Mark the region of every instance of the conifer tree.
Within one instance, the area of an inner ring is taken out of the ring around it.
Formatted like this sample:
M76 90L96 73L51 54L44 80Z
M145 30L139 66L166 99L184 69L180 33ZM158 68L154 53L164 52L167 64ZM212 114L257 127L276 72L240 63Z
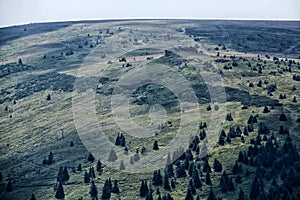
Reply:
M125 137L121 132L120 139L120 146L125 147L126 145L126 141Z
M228 190L229 182L229 178L225 170L224 171L221 177L220 182L221 191L224 192L226 192Z
M89 172L89 174L90 178L94 179L95 177L94 167L90 167Z
M217 200L217 199L214 194L211 186L210 189L210 190L207 200Z
M98 160L97 163L96 169L100 176L102 173L102 164L100 160Z
M185 200L194 200L193 195L193 194L190 187L189 186L186 194Z
M217 172L221 172L222 170L222 165L219 160L215 159L213 165L214 171Z
M63 187L62 182L59 182L59 186L58 187L55 195L56 199L64 199L65 196Z
M267 106L265 106L263 110L263 113L267 113L270 112Z
M98 200L98 190L93 180L91 183L90 189L90 193L92 200Z
M198 170L196 169L194 169L193 176L192 176L195 186L195 188L200 189L202 186L201 179L200 181Z
M88 156L88 161L93 162L94 162L95 158L94 157L90 152Z
M153 150L159 150L158 143L157 139L156 141L155 139L153 146Z
M240 190L239 196L238 200L245 200L245 195L243 191L242 190L241 188Z
M84 178L84 183L89 183L90 182L90 178L89 174L85 171Z
M190 179L188 187L190 188L193 195L196 194L196 190L195 185L193 181L193 179Z
M292 101L293 103L297 103L296 96L294 96Z
M120 144L120 134L118 133L115 143L116 146L119 146Z
M141 197L145 197L147 195L148 191L149 191L148 186L146 181L142 181L141 183L140 190L140 195Z
M176 172L177 178L182 178L187 176L186 173L186 172L183 166L179 163L179 164L176 169Z
M208 162L208 160L206 157L204 161L203 172L208 172L206 171L211 172L211 168Z
M206 173L206 178L205 182L207 185L211 185L212 183L210 178L210 174L208 170Z
M287 118L285 114L283 113L282 113L279 118L279 121L287 121Z
M233 191L235 189L234 186L232 179L233 178L229 178L228 189L228 191Z
M6 190L7 192L11 192L13 188L12 186L12 182L9 180L7 184Z
M114 182L114 185L111 192L117 194L121 193L120 192L118 185L118 181L116 179Z
M174 190L176 188L176 184L173 178L171 181L171 186Z
M82 171L82 167L80 163L79 162L77 169L77 171Z
M109 200L111 196L111 192L112 188L110 179L108 180L106 180L102 190L102 194L101 199L104 200Z
M163 184L164 189L167 190L171 190L171 188L169 182L169 177L167 173L165 173Z
M109 162L115 162L117 160L117 156L114 150L112 149L111 149L108 159Z
M162 194L158 194L158 196L157 200L162 200L161 195Z
M63 172L63 181L68 181L70 177L66 166L65 165Z
M120 164L119 170L120 169L121 170L125 170L125 165L123 159Z
M36 195L32 194L30 200L36 200L35 196Z
M247 126L244 127L243 135L248 136L249 135Z
M138 162L140 159L139 150L137 149L133 157L133 161L136 162Z
M252 183L251 188L250 195L250 199L258 199L260 192L260 185L257 177L255 177Z
M194 168L195 170L194 162L191 162L189 166L188 172L189 176L192 176L193 174Z
M204 140L206 137L206 133L204 129L200 132L200 140Z
M148 200L153 200L153 196L151 191L148 191L148 192L145 199Z
M224 138L220 133L218 142L222 147L225 143Z
M160 170L156 170L158 171L154 171L152 182L153 185L157 186L162 185L163 181L162 180L162 176Z

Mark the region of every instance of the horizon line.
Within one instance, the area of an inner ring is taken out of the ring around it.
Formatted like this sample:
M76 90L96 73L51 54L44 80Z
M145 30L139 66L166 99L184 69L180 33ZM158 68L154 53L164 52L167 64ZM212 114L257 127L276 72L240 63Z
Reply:
M130 18L96 18L78 19L74 19L54 20L44 20L31 22L27 22L14 24L4 25L0 25L0 28L7 28L11 27L28 25L32 24L51 23L69 22L73 22L98 21L110 21L114 20L118 21L145 20L214 20L235 21L293 21L295 22L300 21L300 19L290 19L262 18L195 18L175 17L134 17Z

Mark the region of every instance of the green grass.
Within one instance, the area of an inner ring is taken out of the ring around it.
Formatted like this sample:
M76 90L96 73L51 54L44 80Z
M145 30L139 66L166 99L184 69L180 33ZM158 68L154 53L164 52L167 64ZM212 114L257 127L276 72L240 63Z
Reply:
M259 114L259 120L277 134L281 124L289 128L291 137L299 144L299 123L294 122L299 115L299 103L292 103L293 95L300 101L300 82L293 81L291 75L299 73L298 63L292 65L293 72L277 73L278 69L286 67L287 63L281 62L280 67L271 60L264 58L259 62L255 54L267 51L257 47L256 42L250 42L247 50L253 54L240 53L241 47L236 46L240 39L234 40L228 50L220 50L221 54L236 55L238 66L228 70L223 70L224 63L216 63L215 41L225 42L217 35L198 43L183 33L176 32L178 28L196 26L195 22L168 21L84 23L76 23L33 34L16 33L21 30L17 26L15 35L1 46L0 58L3 64L15 62L21 57L24 64L33 68L24 71L17 69L14 73L8 74L1 78L0 132L0 170L4 176L0 189L0 199L29 199L33 192L38 199L53 199L55 194L53 187L56 183L56 178L60 166L68 166L70 179L64 187L66 199L77 199L81 196L85 199L89 199L89 191L90 185L83 182L84 171L97 164L87 162L88 152L80 140L73 121L72 98L72 84L76 78L85 74L77 74L77 70L94 49L108 49L105 58L100 59L98 63L87 65L85 69L90 73L102 77L97 85L96 102L97 117L110 141L114 142L118 132L122 131L116 124L110 107L111 95L115 86L123 75L146 66L150 67L158 63L170 66L186 78L193 88L199 100L200 122L207 122L211 134L217 134L220 128L211 123L211 111L206 111L210 98L201 73L210 73L198 70L195 58L205 61L211 61L213 66L223 71L222 77L228 100L224 105L227 113L232 113L233 122L223 121L223 127L227 133L230 127L240 126L242 131L250 115ZM152 88L141 87L132 101L144 95L147 99L139 104L130 103L130 114L134 121L143 127L150 123L149 108L156 103L163 104L168 111L167 120L172 121L173 127L152 137L140 139L124 133L129 151L144 147L151 153L154 140L158 140L160 149L164 150L178 130L181 118L177 103L173 105L174 95L167 89L159 91L159 84ZM108 178L120 180L120 197L126 200L139 199L139 188L141 179L151 181L153 173L128 174L105 167L102 176L96 175L96 185L101 196L103 183ZM219 159L226 171L230 172L239 152L247 149L251 138L255 138L258 127L256 123L255 131L245 138L246 142L242 144L238 138L233 139L231 144L220 146L213 143L211 166L214 158ZM238 190L222 194L218 188L220 173L212 173L213 188L216 195L228 199L237 198ZM170 193L175 199L184 199L189 178L177 179L177 188ZM251 174L248 179L243 177L243 183L234 186L248 193L255 168L244 166L244 170L248 167ZM269 84L277 83L277 89L271 97L267 93L267 83L257 88L256 83L260 80L268 80ZM255 67L258 63L266 66L262 73L252 72L247 65L249 61ZM52 151L54 155L55 163L44 166L41 161ZM4 191L7 180L13 180L13 191L9 193ZM125 56L132 67L124 67L118 60L120 56ZM205 185L202 190L197 192L205 200L210 188ZM262 114L264 104L276 107L270 113ZM288 117L288 122L278 122L279 116L284 111ZM80 162L83 168L82 172L71 173L72 166L77 167ZM204 22L206 27L205 37L211 37L209 22ZM236 30L234 25L229 35L241 31L244 38L245 30ZM278 51L277 47L270 44L270 54ZM280 93L285 93L288 99L278 100ZM147 74L133 74L141 76L141 79L148 79ZM164 55L164 49L172 52L168 56ZM207 53L194 53L194 48ZM98 39L98 47L90 48L90 44L95 45ZM244 73L252 73L253 76L240 76ZM255 83L253 88L248 88L249 82ZM146 60L147 56L154 56L154 60ZM292 85L296 85L297 91L291 91ZM51 101L46 100L47 94L51 94ZM72 55L64 55L70 50L74 51ZM119 199L118 195L112 195L112 199ZM240 109L244 105L248 105L248 109ZM190 116L189 123L193 122L194 118ZM175 80L176 87L182 86ZM279 136L281 142L286 136ZM185 114L193 111L185 109ZM166 194L165 190L161 188L161 193ZM277 75L268 75L274 71ZM72 140L75 146L69 146ZM239 55L246 60L238 59ZM1 71L6 67L2 64ZM110 59L113 64L107 64ZM164 22L168 25L159 25ZM187 48L178 48L179 45ZM160 94L153 97L156 92ZM277 106L279 102L283 106ZM8 111L4 110L7 105ZM43 59L44 54L47 58Z

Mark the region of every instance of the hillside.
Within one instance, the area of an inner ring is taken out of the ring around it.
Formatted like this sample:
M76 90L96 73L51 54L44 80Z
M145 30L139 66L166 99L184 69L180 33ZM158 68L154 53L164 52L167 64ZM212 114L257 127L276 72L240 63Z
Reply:
M31 24L0 29L0 173L0 199L31 199L33 194L36 199L93 199L120 199L124 200L143 199L217 199L300 199L300 159L299 155L300 133L300 22L268 21L173 20L111 20L107 21L86 21Z

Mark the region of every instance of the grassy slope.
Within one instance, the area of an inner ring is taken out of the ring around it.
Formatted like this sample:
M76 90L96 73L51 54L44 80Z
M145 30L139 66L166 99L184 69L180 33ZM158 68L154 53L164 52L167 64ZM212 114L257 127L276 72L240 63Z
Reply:
M92 165L86 160L88 152L81 143L74 127L72 112L72 93L51 89L51 83L40 90L38 75L44 75L50 72L54 72L76 76L76 70L91 50L90 44L95 45L98 39L100 48L111 44L113 49L121 50L122 54L118 52L110 54L113 64L108 66L105 62L100 66L92 67L88 70L103 71L109 77L117 78L130 69L123 68L116 55L126 55L133 68L138 67L148 62L144 51L131 53L133 49L141 49L146 46L148 51L153 51L154 59L163 56L163 50L172 48L178 44L178 40L182 40L181 44L188 46L200 45L181 33L175 31L175 29L194 25L195 22L181 24L168 21L153 22L149 21L144 23L139 21L133 25L128 22L116 22L96 24L77 23L48 32L29 35L8 41L5 45L1 45L1 62L5 63L16 62L18 58L22 58L24 64L32 66L33 70L9 75L1 79L1 89L11 92L6 96L10 97L17 92L13 86L23 82L33 75L36 80L37 90L34 94L21 99L15 104L8 100L1 104L0 117L0 131L1 135L0 144L0 168L4 178L3 184L9 180L16 181L13 185L14 189L11 193L4 192L4 184L0 188L1 192L0 199L28 199L33 192L38 199L53 199L55 194L53 188L55 184L59 166L64 165L68 166L71 178L64 187L67 199L76 199L83 195L84 199L89 199L89 184L83 184L83 173ZM299 142L298 134L299 126L294 122L299 114L299 108L292 105L292 96L296 95L299 100L299 83L292 80L290 73L279 74L275 76L268 76L268 72L277 70L277 66L269 59L266 68L259 77L246 77L240 78L241 71L248 70L243 63L229 71L224 71L224 85L257 94L267 96L266 90L257 87L249 88L248 81L256 82L260 79L268 79L270 83L276 82L278 88L271 98L278 99L279 93L286 93L287 99L281 101L284 105L273 110L268 114L262 114L262 107L251 106L246 110L240 110L242 105L238 102L226 102L226 111L233 114L234 122L224 122L224 127L227 132L229 127L238 125L242 128L251 113L259 113L259 119L269 125L272 130L278 132L280 124L288 125L293 138ZM110 178L120 180L121 199L139 199L138 194L140 180L145 179L151 180L153 173L139 174L126 174L105 168L103 175L95 178L100 195L104 180ZM237 138L232 144L214 148L212 152L212 159L219 158L223 165L230 171L240 150L246 149L251 137L255 137L254 133L246 138L246 144L241 144ZM113 119L109 111L109 96L100 92L97 97L102 104L97 108L99 120L104 121L106 125L108 137L114 140L118 129L113 123ZM199 55L200 59L215 59L216 52L213 48L217 45L203 39L199 50L205 50L209 55ZM147 140L140 140L127 136L130 150L144 146L150 151L153 139ZM175 199L184 199L188 179L177 179L178 185L177 190L170 192ZM44 157L48 155L51 150L54 154L55 163L46 167L41 164ZM288 123L273 123L283 111L289 113L290 119ZM210 112L206 111L207 104L200 105L202 121L210 122ZM157 137L160 144L166 143L175 132L171 131L166 135L162 134ZM223 194L216 190L214 194L229 198L238 196L236 192ZM71 166L76 167L80 162L83 166L83 172L71 173ZM180 119L178 114L174 114L169 117L176 128ZM98 85L103 92L113 87L115 80L105 85ZM245 180L240 186L245 192L249 191L249 185L252 175L249 180ZM226 51L220 51L222 55L239 55L233 48ZM136 116L136 121L142 124L147 123L147 116ZM205 199L210 187L204 186L202 191L198 192ZM190 52L182 52L190 65L196 64L189 57ZM219 174L212 174L214 186L219 184ZM257 55L245 54L240 55L250 60ZM295 85L298 90L294 92L290 91L291 85ZM64 55L71 49L75 54L68 56ZM182 73L193 73L192 69L182 70ZM144 109L143 107L133 106L132 110ZM47 94L51 94L51 101L46 101ZM217 67L222 69L224 65L213 63ZM74 146L70 147L70 141L74 141ZM111 199L118 199L117 195L113 195ZM9 107L9 111L4 111L5 106ZM101 38L96 37L101 30ZM108 28L113 35L106 33ZM294 73L300 73L295 67ZM47 59L42 59L46 53ZM80 44L84 48L77 48ZM63 128L64 135L60 134ZM84 45L87 40L89 45ZM253 65L257 62L252 60ZM60 52L64 52L63 57ZM120 26L123 30L119 31Z

